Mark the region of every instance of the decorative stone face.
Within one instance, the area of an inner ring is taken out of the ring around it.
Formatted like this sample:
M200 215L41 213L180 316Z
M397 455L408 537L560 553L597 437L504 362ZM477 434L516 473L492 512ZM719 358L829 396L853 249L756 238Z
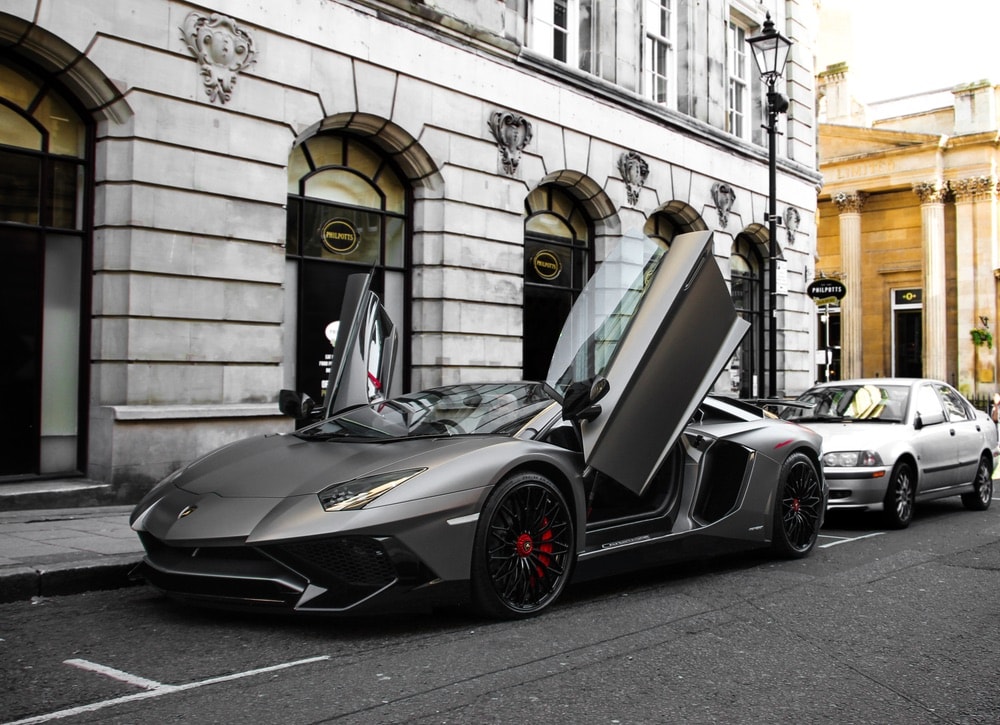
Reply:
M628 203L633 206L638 202L640 192L648 177L649 171L648 163L637 152L629 151L621 155L618 162L619 170L625 183Z
M215 13L208 17L196 12L190 12L180 30L185 43L200 65L205 91L211 102L225 103L229 100L239 72L256 62L256 54L253 37L231 18Z
M787 233L787 240L790 245L794 244L796 233L800 224L801 219L800 212L794 206L789 206L785 212L784 220Z
M501 161L504 172L511 176L516 173L520 160L522 150L531 140L533 134L531 123L520 115L509 112L495 111L489 118L488 125L501 154Z
M728 184L716 182L712 187L711 191L712 197L718 212L720 227L724 229L728 226L728 219L729 213L733 206L735 201L735 193L732 187Z

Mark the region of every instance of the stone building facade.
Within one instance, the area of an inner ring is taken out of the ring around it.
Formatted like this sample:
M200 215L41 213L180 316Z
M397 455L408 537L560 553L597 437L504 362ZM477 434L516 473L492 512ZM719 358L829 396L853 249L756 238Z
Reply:
M970 398L982 399L997 391L996 348L991 338L997 328L997 279L1000 274L1000 234L997 173L1000 88L985 81L864 107L850 101L846 66L838 65L820 74L818 84L823 100L819 130L819 156L825 184L819 198L818 275L841 279L848 291L831 318L834 346L840 345L840 359L831 367L835 377L911 375L945 379Z
M717 258L754 330L716 388L752 397L766 374L766 323L778 324L779 387L794 394L812 380L812 308L803 291L813 273L815 242L814 2L764 4L742 0L305 0L294 3L15 0L0 8L0 228L5 312L2 334L14 341L3 370L5 459L0 483L86 475L124 502L180 464L238 437L291 428L274 403L281 387L321 395L329 323L338 319L340 292L349 273L367 272L403 333L392 392L475 379L539 377L572 297L620 235L635 228L668 240L681 230L713 229ZM767 148L760 126L762 89L745 38L759 32L767 11L794 45L784 78L790 109L781 119L777 203L797 223L780 228L777 290L767 286Z

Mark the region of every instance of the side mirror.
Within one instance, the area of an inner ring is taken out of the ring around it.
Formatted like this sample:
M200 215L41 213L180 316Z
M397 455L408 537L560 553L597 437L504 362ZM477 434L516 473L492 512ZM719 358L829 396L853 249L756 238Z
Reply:
M291 390L284 389L279 391L278 404L280 412L286 416L301 420L309 417L316 407L316 403L305 393L300 394Z
M945 419L943 413L933 412L934 413L920 414L917 415L914 422L914 429L919 430L926 426L939 424L943 423Z
M581 420L592 421L601 413L601 409L597 402L607 395L610 389L608 381L602 377L598 377L589 383L585 382L577 382L570 385L564 397L562 417L565 420Z

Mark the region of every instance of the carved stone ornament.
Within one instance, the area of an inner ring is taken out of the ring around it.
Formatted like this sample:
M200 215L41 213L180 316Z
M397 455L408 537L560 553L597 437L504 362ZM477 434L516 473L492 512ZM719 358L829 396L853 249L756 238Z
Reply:
M230 98L239 73L256 62L253 37L231 18L215 13L208 17L196 12L190 12L181 28L182 38L200 66L206 93L212 102L226 103Z
M795 236L801 220L800 212L793 205L786 208L784 219L787 235L787 240L789 245L794 244Z
M629 151L619 156L618 167L626 187L627 197L629 206L635 206L638 201L640 193L648 177L649 171L648 163L637 152Z
M840 192L833 197L833 200L837 206L840 213L855 213L860 214L868 197L868 193L861 191L851 193L845 192Z
M957 202L980 201L989 201L996 197L997 189L997 182L992 176L979 176L955 180L948 182L949 187L954 194Z
M711 194L718 212L720 226L724 229L728 226L728 219L729 213L733 206L735 201L735 193L732 187L728 184L716 182L711 189Z
M516 173L524 147L530 142L533 134L531 123L521 116L510 112L496 111L491 114L488 123L491 132L501 153L501 161L504 172L511 176Z
M913 184L913 191L917 194L920 199L921 204L943 204L949 191L947 183L940 181L933 182L922 182Z

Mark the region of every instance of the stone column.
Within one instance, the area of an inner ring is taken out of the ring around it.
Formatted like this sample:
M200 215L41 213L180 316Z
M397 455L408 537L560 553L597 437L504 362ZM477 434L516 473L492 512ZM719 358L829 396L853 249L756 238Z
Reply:
M920 197L921 207L923 264L923 376L945 380L947 372L947 343L946 324L947 320L944 218L944 199L949 190L942 181L915 183L912 190Z
M841 303L841 379L862 377L862 319L863 313L862 296L861 249L861 211L867 198L867 193L860 191L852 193L838 193L833 200L840 211L840 247L844 281L847 291Z
M956 209L956 251L957 297L956 306L958 369L958 387L966 395L995 391L996 373L996 349L973 346L970 331L973 327L983 327L985 323L993 334L997 333L998 324L997 315L996 284L993 273L998 232L997 183L992 176L981 176L951 181L949 186L955 195ZM982 390L979 384L987 384L988 388Z

